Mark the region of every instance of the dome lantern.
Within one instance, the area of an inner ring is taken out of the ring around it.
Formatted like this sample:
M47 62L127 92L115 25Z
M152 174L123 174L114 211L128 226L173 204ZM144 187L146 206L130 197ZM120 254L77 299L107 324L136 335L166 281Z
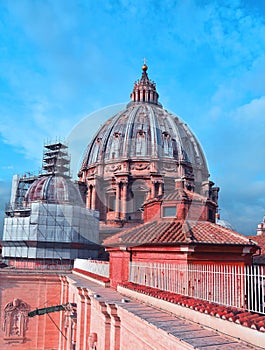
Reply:
M130 95L131 101L134 102L146 103L150 103L158 105L162 107L160 103L158 101L159 95L156 90L156 85L154 81L150 80L147 73L148 67L145 62L142 68L142 75L141 79L135 82L133 91Z

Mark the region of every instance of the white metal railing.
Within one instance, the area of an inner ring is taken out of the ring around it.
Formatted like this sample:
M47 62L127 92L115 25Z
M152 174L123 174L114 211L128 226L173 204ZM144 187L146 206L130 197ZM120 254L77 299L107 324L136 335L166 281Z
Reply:
M109 278L109 262L107 261L94 260L84 259L75 259L74 262L74 268L76 268L95 274L105 277Z
M246 309L250 311L257 312L265 314L265 267L261 266L243 266L219 264L183 264L177 265L162 263L152 263L132 262L130 265L130 282L152 287L167 291L216 303L223 305Z

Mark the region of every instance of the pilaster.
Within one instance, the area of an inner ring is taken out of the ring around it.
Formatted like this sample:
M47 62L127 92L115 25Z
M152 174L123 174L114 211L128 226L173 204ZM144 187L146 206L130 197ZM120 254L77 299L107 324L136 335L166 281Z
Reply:
M86 320L85 315L85 297L83 291L84 290L80 287L77 287L78 292L79 300L77 304L77 322L78 324L76 336L76 345L77 349L83 350L84 348L84 325Z
M120 350L120 319L117 314L117 308L115 304L108 304L107 306L107 310L111 318L111 322L110 339L110 349L113 350Z

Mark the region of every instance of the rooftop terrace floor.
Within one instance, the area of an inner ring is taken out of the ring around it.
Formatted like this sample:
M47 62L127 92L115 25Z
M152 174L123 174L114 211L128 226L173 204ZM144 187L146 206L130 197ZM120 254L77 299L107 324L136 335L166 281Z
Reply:
M252 349L262 349L262 347L256 347L239 340L235 337L222 334L222 333L183 318L164 310L147 304L133 298L129 298L111 288L105 288L84 277L73 274L66 276L73 281L76 287L87 288L97 295L97 300L106 303L115 304L124 311L128 313L128 317L132 315L143 322L148 324L153 328L160 332L163 332L176 340L176 349L222 350L229 350L238 349L243 350ZM179 345L183 343L183 347Z

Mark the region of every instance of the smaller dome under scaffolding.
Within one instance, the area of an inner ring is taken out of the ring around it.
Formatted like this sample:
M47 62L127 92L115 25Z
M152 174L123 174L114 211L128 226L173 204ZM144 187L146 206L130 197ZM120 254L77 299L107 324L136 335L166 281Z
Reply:
M69 178L59 175L47 175L37 178L29 188L25 196L25 204L27 205L32 202L39 201L43 201L47 203L66 203L78 205L84 205L79 190Z

